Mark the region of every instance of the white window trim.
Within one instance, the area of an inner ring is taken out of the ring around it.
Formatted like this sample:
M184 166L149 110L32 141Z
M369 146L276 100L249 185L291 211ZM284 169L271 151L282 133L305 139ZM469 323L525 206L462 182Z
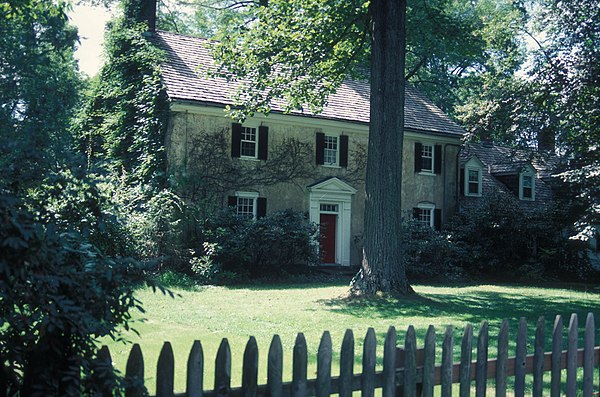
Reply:
M434 229L435 225L435 204L429 203L419 203L417 206L418 209L427 209L431 211L430 216L430 228ZM420 223L418 219L416 220Z
M256 132L255 148L255 152L253 156L250 156L242 154L242 149L244 140L241 136L240 139L240 157L241 159L250 160L258 160L259 142L259 124L255 123L245 123L247 124L242 124L241 129L242 127L242 137L243 135L243 128L254 128ZM249 142L251 141L246 141Z
M340 136L339 134L331 133L324 133L323 154L323 166L327 167L336 168L341 168L339 164L340 158ZM327 137L336 138L336 162L334 163L329 163L325 162L325 151L328 150L325 146L325 140Z
M430 143L421 143L421 171L418 173L421 175L435 176L435 161L436 163L435 154L435 145L434 143L428 144ZM423 150L425 146L427 146L431 147L431 169L423 169Z
M536 191L535 186L536 174L529 169L522 171L519 175L519 199L525 201L535 201ZM531 185L532 192L531 197L524 197L524 177L527 176L531 177L532 184Z
M471 197L482 197L482 177L483 171L481 167L471 166L466 166L464 172L464 195ZM478 193L469 193L469 171L478 171Z
M260 195L256 192L236 192L235 194L236 198L243 198L252 199L253 201L253 215L252 219L257 219L257 200L259 196ZM239 215L237 211L238 205L239 205L236 201L236 214Z

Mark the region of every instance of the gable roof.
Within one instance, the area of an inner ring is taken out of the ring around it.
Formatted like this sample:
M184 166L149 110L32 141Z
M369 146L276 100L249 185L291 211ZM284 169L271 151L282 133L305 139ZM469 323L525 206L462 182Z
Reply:
M462 169L471 158L475 157L483 164L482 181L482 187L484 194L496 191L512 192L518 199L518 192L514 192L506 183L510 175L516 177L528 166L533 168L537 173L537 178L535 184L535 201L520 201L522 207L527 210L531 210L540 205L549 204L553 198L550 179L559 163L559 158L554 155L543 155L533 150L518 149L505 146L474 143L468 143L463 146L460 155ZM477 197L462 196L461 201L462 207L475 207L479 201Z
M198 38L162 31L156 31L153 41L166 53L166 59L162 66L163 81L166 87L168 96L173 100L188 101L207 106L218 106L233 105L232 98L240 84L239 82L229 82L223 78L209 78L202 73L213 67L214 63L208 48L210 41ZM368 82L358 81L344 81L337 91L328 98L328 102L321 113L315 114L306 110L289 112L290 114L324 119L352 122L365 124L369 122L370 106L369 99L370 87ZM448 117L447 115L413 87L407 84L405 104L405 128L427 132L455 136L461 136L466 132ZM282 102L273 104L273 112L283 112Z

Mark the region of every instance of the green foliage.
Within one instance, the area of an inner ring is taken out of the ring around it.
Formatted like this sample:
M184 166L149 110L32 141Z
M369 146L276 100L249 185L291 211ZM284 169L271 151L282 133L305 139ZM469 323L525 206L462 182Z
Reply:
M133 24L123 18L112 23L107 34L105 44L107 60L101 71L92 96L84 111L80 125L82 145L87 153L89 164L100 172L107 172L116 177L124 178L127 185L143 184L149 196L161 190L165 184L165 168L164 137L166 132L169 106L165 90L161 82L159 64L163 54L146 38L144 24Z
M408 278L413 282L417 280L440 281L448 282L451 281L465 281L459 262L459 260L463 254L462 249L451 241L447 232L436 231L429 227L425 227L412 219L404 219L403 224L403 242L406 264L406 270Z
M468 273L486 278L513 280L532 280L557 277L561 280L572 279L584 279L589 269L589 264L577 254L579 248L577 242L570 241L565 235L564 224L565 211L550 207L525 210L520 206L518 200L508 193L497 192L493 195L485 196L477 207L465 210L456 216L449 227L451 241L459 247L462 253L458 258L462 267Z
M74 106L79 100L78 90L80 85L73 53L77 37L76 29L68 25L67 2L50 2L30 0L4 2L0 4L0 79L0 168L0 185L17 192L23 191L45 177L46 173L72 157L69 151L72 147L71 137L68 132L69 120Z
M0 377L0 386L10 394L31 395L35 394L72 396L80 394L79 374L81 369L86 377L99 370L95 360L98 338L107 336L119 341L118 327L122 325L127 329L132 309L142 310L140 303L134 296L132 285L141 281L142 272L137 263L122 259L112 259L106 256L78 232L59 233L55 224L37 222L17 198L11 195L0 194L0 292L2 299L0 306L0 355L3 367ZM87 382L85 393L92 394L99 383Z
M308 107L313 111L319 111L326 102L328 96L348 77L366 78L371 48L371 16L370 3L358 0L352 2L312 0L279 1L271 0L266 8L255 4L243 9L239 18L223 24L215 37L218 41L213 48L223 76L249 80L240 90L238 100L245 110L232 112L239 117L270 110L273 100L282 98L288 111ZM432 98L442 109L452 112L455 106L468 99L467 95L458 95L457 88L466 85L475 88L481 82L472 77L486 72L500 77L515 71L523 61L523 44L518 33L525 19L523 10L510 1L479 0L475 2L463 1L434 0L430 1L409 1L407 12L407 78Z
M304 266L318 262L317 246L314 239L317 234L317 226L309 222L303 213L289 210L274 213L256 220L243 219L236 216L231 210L226 210L205 221L202 225L204 243L202 247L194 251L201 254L192 258L191 262L192 270L204 281L224 280L229 281L237 276L261 277L292 270L294 266Z

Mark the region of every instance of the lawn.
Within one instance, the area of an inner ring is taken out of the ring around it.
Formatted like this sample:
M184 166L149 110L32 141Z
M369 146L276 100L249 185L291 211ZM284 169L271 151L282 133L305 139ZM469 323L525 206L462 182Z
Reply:
M487 285L449 287L418 285L414 287L420 298L407 300L387 298L349 300L344 298L347 288L343 282L318 284L288 284L230 287L206 287L193 291L173 290L178 295L174 298L146 289L139 290L137 294L147 313L137 315L133 326L141 336L129 332L127 340L141 345L145 361L145 376L150 392L154 392L157 358L163 341L170 341L173 347L176 367L175 389L183 392L185 383L185 366L192 342L197 338L202 343L205 360L205 388L212 388L214 360L221 338L228 338L232 353L232 385L241 384L241 366L244 348L249 336L256 336L259 348L259 381L266 381L266 356L273 333L280 335L284 352L284 379L290 380L292 349L297 332L303 332L306 338L309 352L309 377L314 376L316 351L323 331L330 331L334 348L334 375L337 370L335 366L345 329L353 330L356 340L357 373L362 353L362 340L368 328L373 327L376 332L381 353L385 333L390 326L396 327L400 344L409 325L414 326L421 345L428 325L436 326L439 347L445 327L450 324L455 326L455 354L458 360L462 330L467 322L474 325L476 335L482 321L487 320L490 326L490 355L494 355L495 338L502 319L509 318L511 335L515 335L519 317L527 317L529 325L529 345L533 347L534 327L539 316L545 316L547 324L547 345L555 315L563 315L566 328L571 313L578 313L581 328L589 311L596 316L596 329L600 329L600 289L585 289ZM115 367L124 371L130 345L108 341Z

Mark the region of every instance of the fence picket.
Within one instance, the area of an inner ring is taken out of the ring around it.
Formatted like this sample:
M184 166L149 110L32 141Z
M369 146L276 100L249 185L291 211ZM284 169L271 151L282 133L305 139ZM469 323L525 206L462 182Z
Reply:
M483 322L480 328L478 339L477 350L476 373L476 397L486 397L487 379L487 369L489 334L489 327L487 322Z
M561 315L557 315L554 324L552 338L552 347L551 370L551 397L561 397L561 378L563 333L563 320Z
M282 397L283 393L283 384L282 380L283 368L283 351L281 341L279 335L274 335L271 342L268 355L267 382L268 387L267 388L269 397Z
M373 328L369 328L365 337L363 348L363 352L361 384L361 397L374 397L375 381L376 349L376 336Z
M536 328L535 341L533 375L533 397L542 397L543 387L543 377L544 357L545 335L545 320L542 315L538 320Z
M464 329L461 347L461 360L459 370L459 376L460 380L459 393L460 397L469 397L470 395L471 367L473 334L473 329L471 324L467 324Z
M574 312L571 316L569 325L567 341L567 373L566 396L569 397L575 397L577 390L577 353L578 321L578 316Z
M384 346L383 376L382 395L384 397L396 397L396 381L395 377L396 371L396 354L397 334L394 327L390 326L386 335Z
M453 326L447 326L442 347L442 356L441 379L441 393L442 397L451 397L452 393L452 389L453 361Z
M156 385L156 397L173 397L174 393L174 360L173 351L170 342L164 342L163 346L159 355L157 366Z
M114 371L112 364L112 360L110 352L107 346L103 345L97 352L97 358L100 362L100 364L104 368L100 368L100 371L96 371L94 381L100 388L99 392L101 397L112 397L113 393L112 389L113 387L113 383L110 378L110 377Z
M508 320L506 319L502 322L498 338L497 362L496 371L496 397L506 397L507 380L506 379L507 375L508 353L508 336L509 327Z
M200 341L196 340L193 343L188 359L187 366L187 370L186 389L187 397L203 397L203 383L204 361L203 350Z
M293 366L292 389L292 397L304 397L308 395L307 382L307 347L305 338L303 333L299 333L296 338L295 344L293 350Z
M231 353L229 344L227 338L223 338L218 350L215 362L215 381L214 390L215 396L222 397L226 397L230 395L231 384Z
M133 346L131 350L126 364L125 389L125 397L141 397L145 395L146 390L144 384L144 363L142 351L140 345L136 343Z
M187 362L186 392L174 394L174 359L171 343L165 342L161 350L156 369L156 397L285 397L330 397L332 393L344 397L352 397L354 392L360 390L362 396L373 397L377 388L381 388L382 397L434 396L435 385L441 385L441 396L452 396L454 386L457 382L461 397L471 395L471 382L475 381L476 397L486 396L487 378L495 375L496 396L506 396L507 377L515 377L514 396L524 396L526 374L533 374L533 397L539 397L548 391L544 387L544 372L551 371L551 397L561 396L561 370L566 369L565 395L569 397L579 395L590 397L594 396L596 368L600 363L600 346L596 346L596 331L593 313L588 313L583 336L584 348L578 349L578 314L571 315L568 331L566 351L562 351L564 329L561 315L555 318L551 352L545 352L545 320L542 316L537 321L533 354L527 355L527 323L524 317L520 319L516 336L516 356L508 359L509 335L508 319L502 322L498 336L498 358L489 359L489 325L484 321L480 327L477 344L477 359L473 362L473 328L471 324L466 325L462 335L460 363L453 363L454 351L453 326L446 327L442 346L441 365L436 366L436 330L431 324L426 332L424 349L417 349L416 334L413 325L407 328L404 348L397 347L397 334L394 327L388 328L383 349L383 372L376 372L376 358L377 343L374 329L368 328L363 345L362 372L354 375L354 338L351 330L346 330L340 353L340 377L332 377L332 345L330 333L326 330L322 335L317 354L317 376L308 380L307 373L308 356L305 336L300 332L296 338L293 353L292 382L283 383L283 353L280 337L274 334L269 350L266 384L258 384L258 348L255 337L250 336L244 352L241 387L231 388L231 351L226 337L222 341L215 359L215 385L213 390L203 390L204 360L202 346L199 341L194 341ZM139 397L148 395L144 385L144 363L140 346L135 343L128 357L125 380L125 397ZM104 397L110 396L114 386L107 377L103 383L104 367L100 365L91 375L100 389L97 394ZM103 346L98 352L98 360L112 367L109 349ZM577 371L582 367L583 377L578 391Z
M316 397L329 397L331 390L331 377L332 355L332 343L329 331L325 331L322 336L319 346L317 356L317 366L316 393Z
M340 365L339 388L339 397L351 397L353 392L352 383L354 364L354 339L352 330L347 329L344 335L340 355Z
M416 337L414 328L412 325L408 327L405 338L404 371L404 396L409 397L415 396L417 391L416 362Z
M515 397L524 397L525 391L525 369L527 350L527 323L525 317L521 317L518 326L516 346L515 369Z
M594 362L595 331L594 318L593 313L588 313L586 320L584 339L584 345L583 370L584 374L583 383L583 397L591 397L593 394Z
M423 380L422 397L433 397L435 371L436 337L434 325L429 325L425 339L425 347L423 369Z
M257 393L258 362L258 348L256 340L253 336L250 336L245 349L243 358L242 381L242 397L256 397Z

